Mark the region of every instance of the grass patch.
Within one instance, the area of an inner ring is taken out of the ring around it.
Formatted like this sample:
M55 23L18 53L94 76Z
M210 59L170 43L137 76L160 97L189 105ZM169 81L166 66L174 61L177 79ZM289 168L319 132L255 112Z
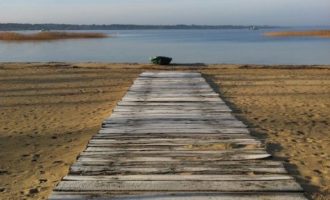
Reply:
M315 37L330 38L330 30L314 30L310 31L293 31L275 32L269 32L265 33L266 36L275 37Z
M15 32L0 32L0 40L7 41L38 41L53 40L74 39L87 39L100 38L104 38L108 37L108 35L101 33L90 33L70 32L43 32L28 34L19 33Z

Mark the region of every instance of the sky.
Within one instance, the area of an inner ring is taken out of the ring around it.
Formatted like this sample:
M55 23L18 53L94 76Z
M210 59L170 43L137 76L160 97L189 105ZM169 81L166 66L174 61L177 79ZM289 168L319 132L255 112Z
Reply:
M78 24L164 24L172 25L175 24L188 24L221 25L227 24L238 25L282 25L295 26L318 25L330 25L330 0L0 0L0 23L55 23Z

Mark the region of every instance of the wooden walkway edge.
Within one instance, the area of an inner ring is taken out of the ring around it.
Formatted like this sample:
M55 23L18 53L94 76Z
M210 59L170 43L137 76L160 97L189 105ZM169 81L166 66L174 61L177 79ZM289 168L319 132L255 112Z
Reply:
M51 200L95 199L132 200L249 200L255 199L266 200L304 200L303 190L297 182L288 173L281 162L273 161L260 141L250 135L246 125L235 118L230 109L206 82L200 73L186 72L144 72L135 81L123 99L119 102L112 115L103 122L101 130L90 141L85 151L80 154L76 163L71 166L69 174L58 184L49 198Z

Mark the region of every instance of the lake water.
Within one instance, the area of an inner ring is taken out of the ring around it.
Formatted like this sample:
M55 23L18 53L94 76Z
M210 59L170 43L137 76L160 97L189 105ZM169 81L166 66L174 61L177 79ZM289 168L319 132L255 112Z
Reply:
M0 42L0 62L67 61L73 62L77 61L81 62L86 61L111 62L131 62L148 63L150 57L161 55L173 57L175 63L225 63L248 64L330 64L330 39L323 38L274 38L263 36L264 30L157 30L131 30L127 31L120 30L116 31L96 31L111 34L113 37L102 39L66 40L47 42ZM279 29L275 29L270 31L280 31Z

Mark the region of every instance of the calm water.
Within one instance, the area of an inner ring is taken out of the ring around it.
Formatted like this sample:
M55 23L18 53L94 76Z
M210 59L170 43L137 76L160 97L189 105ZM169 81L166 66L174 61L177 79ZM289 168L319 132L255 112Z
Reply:
M173 62L180 63L194 63L198 62L207 63L231 63L278 64L330 64L330 39L312 38L271 38L263 36L263 30L252 31L250 30L137 30L132 31L98 31L113 35L111 38L83 40L71 40L47 42L26 42L22 43L10 42L0 42L0 62L15 61L29 62L38 61L88 61L111 62L140 62L145 63L149 61L149 57L160 55L170 56L174 58Z

